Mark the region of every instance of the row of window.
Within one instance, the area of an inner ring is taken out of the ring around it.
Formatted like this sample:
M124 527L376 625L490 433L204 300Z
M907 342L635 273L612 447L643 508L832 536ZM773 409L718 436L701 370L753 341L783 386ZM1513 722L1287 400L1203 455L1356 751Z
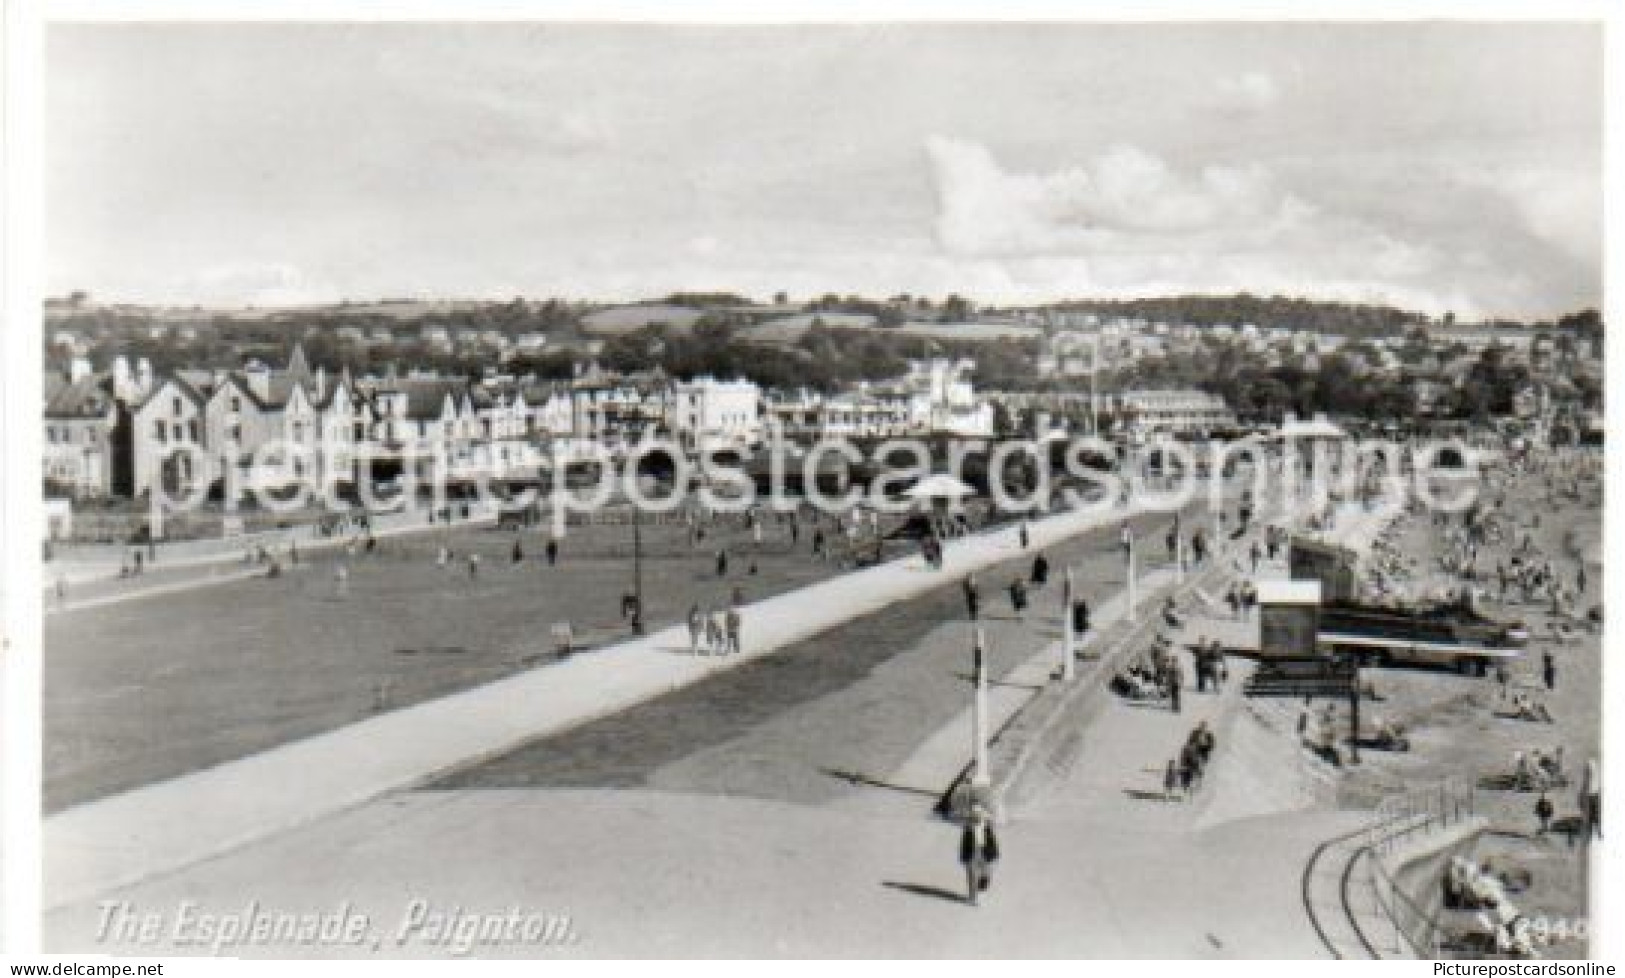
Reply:
M56 426L48 425L45 430L47 442L51 444L59 444L70 445L75 443L74 430L71 426ZM83 440L86 444L95 445L99 439L98 430L92 427L83 428L85 436Z
M178 442L185 440L195 443L201 443L199 423L195 418L183 424L179 422L170 423L162 419L155 419L153 423L152 437L159 443L165 443L171 440Z

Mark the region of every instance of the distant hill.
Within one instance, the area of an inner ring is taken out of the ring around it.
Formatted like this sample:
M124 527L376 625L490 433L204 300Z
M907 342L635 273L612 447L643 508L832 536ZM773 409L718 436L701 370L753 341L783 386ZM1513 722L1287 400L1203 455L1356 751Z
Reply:
M1050 305L1057 310L1146 319L1173 324L1212 325L1254 324L1260 327L1316 331L1348 336L1367 337L1400 335L1410 327L1432 321L1424 314L1386 306L1323 301L1280 296L1262 297L1244 293L1226 296L1193 295L1122 300L1074 300Z
M875 326L876 319L873 315L831 312L825 313L810 312L774 318L743 330L742 335L752 341L787 345L796 343L816 322L829 328L840 329L867 329Z
M928 322L908 322L889 331L902 335L954 341L985 342L1004 340L1021 340L1042 338L1044 331L1041 327L1005 323L955 322L934 323Z
M690 328L703 315L702 311L691 307L667 304L642 304L612 307L586 314L580 318L580 329L587 334L610 335L633 332L654 325L666 325L682 330Z

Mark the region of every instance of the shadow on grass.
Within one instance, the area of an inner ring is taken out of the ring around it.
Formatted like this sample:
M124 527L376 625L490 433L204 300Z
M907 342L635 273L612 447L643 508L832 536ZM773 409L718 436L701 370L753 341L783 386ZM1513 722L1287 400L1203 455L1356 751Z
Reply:
M858 786L877 788L935 799L938 795L938 791L894 784L857 772L851 772L828 768L819 768L821 774Z
M997 687L1020 689L1035 692L1041 691L1046 687L1042 684L1036 685L1024 683L1018 683L995 679L989 679L987 684L990 688ZM963 672L955 672L955 677L968 683L975 682L974 674Z
M1125 795L1133 799L1141 801L1155 801L1161 803L1175 801L1162 791L1129 788L1124 790Z
M888 888L919 896L930 897L960 904L968 904L969 900L964 894L939 887L922 884L909 883L885 880L882 885Z

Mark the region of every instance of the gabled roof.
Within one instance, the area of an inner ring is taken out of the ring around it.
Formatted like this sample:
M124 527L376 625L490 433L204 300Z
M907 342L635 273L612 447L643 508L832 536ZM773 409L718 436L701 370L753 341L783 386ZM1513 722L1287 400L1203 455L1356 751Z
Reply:
M319 410L325 410L332 407L341 390L345 391L348 398L354 403L356 396L356 390L347 370L337 378L327 384L325 394L318 400L312 398L313 407Z
M293 382L300 383L308 383L311 378L311 372L301 343L296 343L291 353L286 373Z
M330 403L331 393L326 394L320 401L316 396L315 381L301 345L296 344L290 356L289 365L285 371L265 371L265 390L263 395L250 380L248 371L234 371L229 376L237 388L241 391L262 411L280 410L286 407L296 386L303 387L308 400L314 407L322 407Z
M205 395L212 394L216 386L217 375L207 370L185 369L175 370L175 375L191 386L194 390Z
M441 417L448 394L456 401L461 399L466 385L461 381L437 379L405 379L389 381L378 387L376 394L381 395L400 394L406 397L406 417L415 420L433 420Z
M199 407L203 407L207 399L199 390L181 376L171 373L157 378L148 396L139 403L133 406L133 410L138 412L161 396L166 389L171 387Z
M48 392L44 413L46 417L60 419L88 419L104 417L112 407L114 402L106 374L94 374L73 382L63 379Z

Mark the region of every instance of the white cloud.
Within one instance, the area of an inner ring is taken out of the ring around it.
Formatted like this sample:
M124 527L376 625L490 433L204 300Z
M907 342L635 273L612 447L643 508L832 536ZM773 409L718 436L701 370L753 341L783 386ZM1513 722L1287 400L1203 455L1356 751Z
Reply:
M1458 177L1466 184L1486 189L1506 199L1523 218L1525 232L1559 249L1576 260L1591 266L1600 266L1603 210L1599 182L1587 167L1541 166L1505 167L1480 171L1467 170Z
M939 200L937 235L947 251L969 255L1027 256L1084 253L1112 243L1113 236L1201 233L1262 223L1271 224L1290 217L1300 205L1272 188L1268 173L1262 167L1209 167L1189 175L1178 173L1163 160L1132 146L1112 147L1085 166L1074 166L1045 175L1006 172L986 147L972 142L935 136L926 140Z
M1494 250L1462 246L1477 236L1494 240L1498 224L1490 215L1467 215L1464 226L1416 226L1380 213L1350 213L1283 189L1264 166L1179 168L1136 147L1114 146L1085 161L1040 174L1007 171L984 145L933 136L926 144L938 197L934 236L942 257L967 269L966 276L992 282L1000 271L1008 290L1017 294L1129 295L1209 291L1247 291L1390 303L1430 312L1453 310L1465 316L1498 309L1526 308L1540 299L1544 283ZM1557 203L1522 208L1533 234L1543 227L1564 238L1590 212L1559 197ZM1325 200L1341 200L1335 180L1317 188Z

